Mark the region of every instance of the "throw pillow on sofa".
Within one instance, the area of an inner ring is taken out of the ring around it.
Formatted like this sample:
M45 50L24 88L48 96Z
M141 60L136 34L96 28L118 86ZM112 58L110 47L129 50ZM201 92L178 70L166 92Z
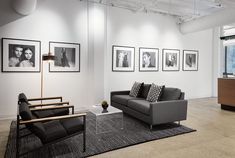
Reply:
M130 90L129 96L136 97L138 96L142 83L136 82L135 82L132 87L131 92Z
M156 85L153 83L152 83L150 88L149 91L148 95L146 99L146 100L150 102L154 102L158 101L161 94L162 90L164 87L165 86L160 86Z
M141 88L140 89L140 94L139 92L140 95L138 97L146 99L148 95L149 90L151 86L151 84L142 84Z

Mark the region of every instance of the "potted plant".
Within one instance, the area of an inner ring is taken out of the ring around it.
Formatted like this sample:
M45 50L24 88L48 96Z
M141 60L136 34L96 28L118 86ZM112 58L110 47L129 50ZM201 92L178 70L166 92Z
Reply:
M108 106L109 106L107 102L107 101L104 100L104 102L103 100L101 104L103 109L106 110L107 110Z

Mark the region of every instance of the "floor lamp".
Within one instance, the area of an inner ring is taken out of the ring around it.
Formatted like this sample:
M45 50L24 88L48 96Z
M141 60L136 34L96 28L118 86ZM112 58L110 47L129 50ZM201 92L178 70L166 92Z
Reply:
M41 99L43 96L43 61L48 61L49 62L55 60L55 56L51 53L50 52L47 54L43 54L42 58L41 67Z

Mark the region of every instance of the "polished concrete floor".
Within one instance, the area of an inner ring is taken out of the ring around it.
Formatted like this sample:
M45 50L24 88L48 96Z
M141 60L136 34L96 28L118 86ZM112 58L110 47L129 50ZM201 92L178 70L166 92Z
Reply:
M177 136L145 143L102 154L93 157L98 158L144 158L201 158L235 158L235 112L221 110L216 98L204 98L202 99L197 99L189 100L188 113L188 117L187 121L181 122L182 124L197 130L197 132ZM9 132L10 120L0 121L0 157L3 157L4 155L7 138Z

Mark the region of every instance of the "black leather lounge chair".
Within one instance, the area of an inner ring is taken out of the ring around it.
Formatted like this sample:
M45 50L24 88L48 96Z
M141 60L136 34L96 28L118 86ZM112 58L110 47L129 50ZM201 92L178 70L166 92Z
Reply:
M85 151L86 147L86 113L79 114L75 114L59 116L40 118L35 118L26 102L19 102L18 108L17 121L17 130L16 151L16 156L17 158L35 150L37 149L35 149L31 150L24 153L20 153L20 139L26 137L21 135L20 134L20 126L24 125L26 129L28 129L31 133L32 134L36 135L41 141L43 145L40 148L50 145L57 142L62 141L66 139L74 136L78 134L83 134L83 151Z

